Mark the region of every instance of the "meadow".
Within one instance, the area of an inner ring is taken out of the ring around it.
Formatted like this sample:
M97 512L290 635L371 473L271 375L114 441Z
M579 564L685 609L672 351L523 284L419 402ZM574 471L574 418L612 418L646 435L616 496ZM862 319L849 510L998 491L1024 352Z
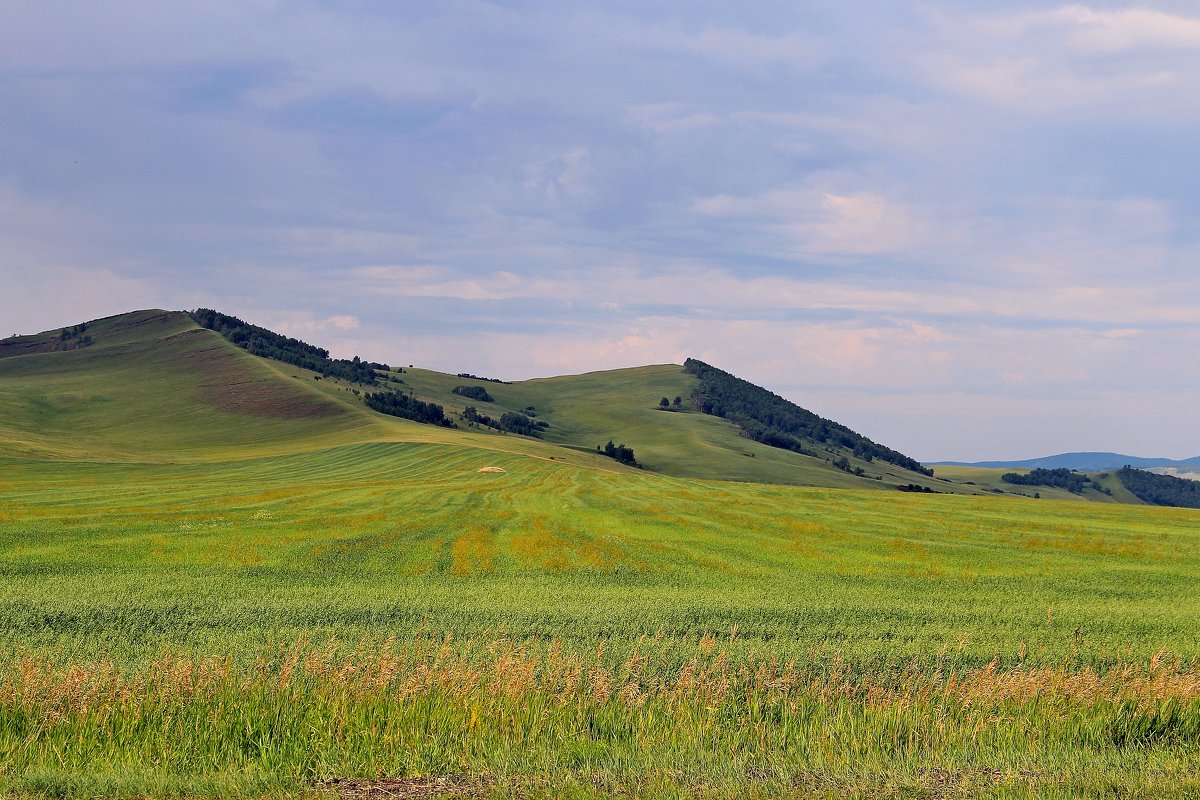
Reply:
M1108 504L708 482L565 463L539 451L507 452L436 441L376 441L254 458L212 458L157 464L4 459L0 474L0 791L15 796L277 796L342 790L361 779L408 778L410 797L437 787L472 796L1188 797L1200 792L1200 593L1200 513Z

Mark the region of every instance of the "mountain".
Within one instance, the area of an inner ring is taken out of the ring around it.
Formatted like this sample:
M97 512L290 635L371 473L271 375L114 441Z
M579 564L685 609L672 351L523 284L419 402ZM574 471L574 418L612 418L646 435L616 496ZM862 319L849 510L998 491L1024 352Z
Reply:
M930 462L929 466L951 466L1017 470L1041 468L1046 469L1066 468L1086 472L1094 472L1118 469L1126 465L1141 469L1160 467L1189 467L1200 468L1200 456L1188 459L1176 460L1161 458L1146 458L1107 452L1075 452L1024 460L1004 461L959 462L950 461L938 462Z
M329 358L326 351L221 314L143 310L0 342L0 457L76 461L186 462L257 456L379 441L427 442L479 451L496 451L608 470L633 469L596 451L610 441L630 447L644 471L679 477L821 486L893 489L898 485L933 485L937 490L976 493L976 489L929 477L915 461L761 389L708 366L664 364L514 382ZM375 412L363 401L370 395L434 407L448 426L427 425ZM713 383L696 372L725 376L746 401L731 415L714 406ZM500 430L502 419L509 428L534 434L527 437ZM473 422L463 417L473 407Z

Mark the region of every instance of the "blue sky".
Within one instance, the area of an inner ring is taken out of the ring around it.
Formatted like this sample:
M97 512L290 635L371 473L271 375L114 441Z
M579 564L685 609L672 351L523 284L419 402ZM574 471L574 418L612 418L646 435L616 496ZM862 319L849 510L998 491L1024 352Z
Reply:
M1177 457L1200 455L1198 346L1200 342L1200 13L1194 3L729 3L206 2L5 3L0 52L0 334L32 332L135 308L211 306L351 355L515 378L703 358L920 458L1004 458L1092 448Z

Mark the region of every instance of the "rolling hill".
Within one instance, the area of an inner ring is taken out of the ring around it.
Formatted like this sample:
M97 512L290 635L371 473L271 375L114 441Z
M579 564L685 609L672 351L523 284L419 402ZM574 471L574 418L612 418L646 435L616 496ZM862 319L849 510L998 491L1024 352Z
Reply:
M1132 456L1109 452L1073 452L1022 460L1002 461L959 462L952 461L930 462L930 466L953 466L1011 470L1050 469L1063 468L1085 472L1096 472L1118 469L1127 465L1139 469L1167 467L1200 469L1200 456L1178 460Z
M708 364L694 360L513 382L329 357L328 351L209 310L190 312L144 310L0 341L0 458L63 461L189 463L293 454L375 442L428 443L468 449L482 464L504 453L615 472L635 470L680 478L838 488L897 489L976 495L992 494L1106 502L1143 503L1113 475L1112 463L1152 463L1115 454L1073 454L1021 462L937 465L937 474L909 457ZM1005 472L1063 462L1094 469L1084 491L1014 484L1002 479ZM440 425L423 424L376 411L389 403L435 411ZM637 459L633 465L604 456L606 443L624 445Z
M121 461L186 461L292 452L374 441L422 441L550 458L608 470L631 469L595 452L609 440L631 446L644 470L679 477L837 487L887 488L914 483L973 493L972 487L952 485L868 454L856 433L752 386L757 391L837 432L825 442L807 438L791 450L743 436L747 418L738 426L721 416L702 412L690 401L701 390L701 377L679 365L654 365L508 383L464 377L416 368L399 370L376 365L374 385L342 379L312 360L292 363L250 354L245 336L237 344L186 313L148 309L0 342L0 456ZM456 428L421 425L372 411L362 401L367 392L397 391L442 407ZM544 426L535 438L469 425L461 416L469 405L490 419L520 413ZM484 387L488 402L454 392L463 387ZM325 351L299 342L305 360ZM684 401L664 409L659 404L663 397ZM276 334L256 328L259 343Z

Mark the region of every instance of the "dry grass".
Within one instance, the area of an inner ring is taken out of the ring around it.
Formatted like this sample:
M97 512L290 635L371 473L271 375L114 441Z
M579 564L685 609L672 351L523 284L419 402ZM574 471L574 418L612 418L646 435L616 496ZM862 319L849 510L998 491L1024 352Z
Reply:
M786 702L796 697L831 704L845 700L866 709L941 703L984 708L1035 702L1078 705L1200 703L1200 671L1161 652L1145 663L1126 663L1101 673L1091 668L1040 667L1000 669L996 661L980 669L939 671L913 665L888 675L864 673L838 659L800 664L770 657L731 658L720 639L708 633L697 641L694 656L678 666L657 657L653 637L614 657L601 645L590 656L566 651L561 642L466 641L414 639L348 647L335 642L316 648L301 642L275 658L260 657L249 669L235 668L230 657L196 658L165 653L144 669L125 673L106 660L64 666L32 653L11 658L0 667L0 707L22 709L46 720L99 714L144 703L209 698L231 689L244 693L265 691L286 693L299 686L319 686L346 696L385 696L397 702L431 693L452 697L476 696L521 701L534 694L558 703L614 701L634 709L651 701L666 709L736 703Z
M995 797L1034 797L1066 776L1095 784L1126 784L1197 767L1200 739L1200 671L1166 655L1100 672L1084 667L983 668L941 671L914 665L892 671L864 670L839 660L788 661L733 654L727 636L703 635L683 661L666 655L668 640L649 637L622 651L574 652L560 641L415 637L353 646L299 644L241 667L229 658L197 658L167 653L143 669L123 670L104 660L64 666L32 653L12 657L0 667L0 792L61 796L149 796L168 778L195 795L289 793L323 789L350 798L504 796L577 787L581 797L784 796L881 796L907 785L916 797L966 797L985 790Z

